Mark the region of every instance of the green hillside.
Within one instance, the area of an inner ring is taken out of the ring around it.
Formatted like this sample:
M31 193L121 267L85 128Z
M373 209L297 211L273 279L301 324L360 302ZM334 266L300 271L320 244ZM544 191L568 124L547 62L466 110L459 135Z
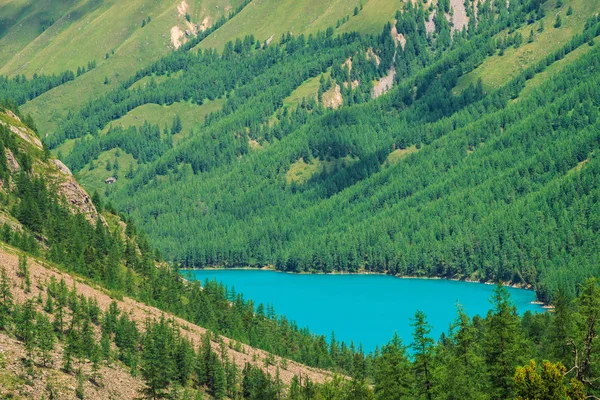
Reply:
M29 78L33 75L61 73L65 70L76 71L78 67L84 67L90 62L96 62L96 67L78 78L27 104L23 109L35 116L40 127L47 131L53 131L57 120L65 116L69 110L81 106L83 101L94 98L117 86L139 69L168 54L176 47L189 39L185 32L206 29L214 25L222 16L226 16L242 4L242 0L226 1L209 0L187 1L135 1L79 1L75 2L24 2L17 8L14 2L6 2L5 8L14 11L4 14L0 7L0 15L6 15L4 22L5 30L0 33L0 74L11 76L22 74ZM50 22L54 22L43 31L38 25ZM187 14L191 22L186 19Z
M62 0L56 1L0 0L0 241L46 261L121 300L125 295L234 339L226 343L208 333L192 344L163 320L138 331L125 314L108 310L92 329L104 342L105 365L112 362L136 375L144 398L357 399L582 399L600 396L597 332L600 315L600 0L344 0L129 0ZM413 343L402 344L398 337L368 356L361 347L318 336L217 283L197 284L181 279L180 268L264 267L294 273L370 273L499 283L488 314L470 319L459 306L456 323L436 343L423 313L415 313ZM54 318L52 332L61 342L63 361L77 348L79 372L66 363L62 371L83 380L97 346L81 344L77 295L67 301L37 276L33 298L24 272L13 262L14 277L19 279L18 299L30 302L5 307L13 284L0 275L0 341L21 344L23 355L13 358L31 370L22 375L33 382L33 340L22 330L43 312ZM539 302L555 305L555 313L519 316L501 283L535 290ZM0 398L8 381L15 388L13 372L6 374L2 352L0 359ZM72 310L70 328L62 327L62 308ZM42 294L61 302L58 309L43 304ZM287 358L317 369L300 366L287 366ZM230 363L229 350L244 360ZM241 343L270 352L262 354Z
M588 215L576 225L579 207L593 207L595 196L595 95L585 91L595 87L599 1L518 1L503 7L493 3L442 1L425 5L376 0L364 2L272 2L265 0L242 4L213 30L161 58L151 57L120 72L111 56L80 76L11 83L33 99L24 105L47 135L46 144L68 164L90 190L99 191L142 226L168 259L189 266L270 266L287 271L375 271L401 275L453 277L486 281L501 280L535 287L540 298L549 301L560 285L574 296L576 284L597 270L598 241L594 219ZM162 2L160 7L170 8L130 35L126 42L136 42L137 32L183 17ZM102 68L112 69L102 84L86 88L87 102L72 94L89 79L100 79ZM565 204L561 212L546 210L542 221L530 210L544 210L549 197ZM571 198L569 188L582 179L588 191ZM200 18L206 4L197 3L192 18ZM544 122L543 136L528 136ZM118 183L106 186L104 179L114 175ZM130 48L122 57L139 57ZM576 95L581 106L568 102Z

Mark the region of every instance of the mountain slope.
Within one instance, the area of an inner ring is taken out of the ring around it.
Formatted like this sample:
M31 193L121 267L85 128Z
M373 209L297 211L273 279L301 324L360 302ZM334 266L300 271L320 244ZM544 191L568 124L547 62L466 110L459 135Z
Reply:
M48 298L46 289L53 278L58 282L64 280L68 288L79 296L94 300L102 313L106 313L113 304L142 329L149 319L158 321L163 317L174 321L175 325L195 348L201 345L203 336L208 334L205 329L152 307L126 297L122 298L115 297L110 292L79 277L73 276L42 260L28 259L29 278L31 282L31 291L27 292L19 282L23 280L19 273L19 251L4 245L0 251L0 262L12 284L11 288L16 304L24 304L27 300L42 301L38 308L38 312L44 312L41 304L45 304ZM77 376L73 373L66 373L60 369L65 346L60 343L51 356L51 364L45 368L38 364L31 371L21 362L27 355L24 344L0 330L2 372L0 372L0 380L3 384L0 395L20 394L27 398L41 398L49 395L48 388L54 387L54 395L60 398L76 398ZM295 374L308 377L315 383L321 383L331 378L330 373L301 365L290 360L282 362L282 358L223 337L213 337L211 342L213 350L220 352L220 343L224 342L227 347L227 358L236 364L241 371L247 363L263 368L266 359L273 365L286 365L285 369L281 368L279 376L282 382L288 386ZM103 365L99 372L101 384L97 384L91 380L86 380L84 387L85 398L97 399L128 399L138 396L144 387L144 382L141 376L132 376L128 367L118 361L112 365ZM92 374L92 364L89 360L80 364L87 377ZM96 340L100 341L100 329L96 333Z
M185 283L177 271L172 271L154 258L144 239L131 222L127 223L94 200L100 208L95 206L64 164L50 157L33 131L22 122L18 112L3 109L0 113L0 173L2 202L0 206L1 240L13 245L2 244L0 248L0 384L0 396L72 398L130 398L156 389L149 374L148 340L152 340L153 332L168 328L174 343L162 345L169 352L159 362L173 361L185 351L189 368L194 367L196 357L210 357L211 368L225 368L236 380L225 385L232 393L241 390L240 372L255 374L281 390L300 375L316 384L331 380L333 373L310 367L273 353L285 354L291 358L315 356L314 351L326 351L324 338L319 338L283 319L276 318L270 307L268 316L254 314L254 304L239 296L230 297L226 289L216 283L201 285ZM191 369L185 379L170 376L166 385L177 391L216 393L214 383L191 385ZM269 352L246 345L258 342ZM209 330L189 321L204 321ZM233 340L213 332L229 332ZM323 362L328 358L318 358L324 367L334 367ZM275 340L275 332L280 332L285 336ZM257 335L255 330L271 332ZM241 314L248 326L243 326Z
M596 270L597 226L589 213L580 221L578 209L592 207L596 195L594 131L597 108L595 88L599 2L524 0L501 5L491 2L449 2L386 4L373 0L350 10L333 4L249 2L214 30L127 77L99 92L89 86L90 101L64 115L61 98L77 101L71 90L100 66L26 103L24 110L55 116L44 140L91 189L98 190L141 225L169 260L187 266L271 266L287 271L375 271L393 274L508 281L533 286L546 302L562 284L573 297L577 283ZM545 219L533 218L530 210L545 209L549 199L564 205L564 211L548 210ZM305 11L311 5L340 15L334 26L324 29L334 14L322 12L322 20ZM580 185L586 189L572 196L572 187ZM113 185L103 183L109 176L118 179ZM29 83L14 82L15 91ZM516 224L508 216L522 215ZM388 16L395 7L393 25Z
M241 1L228 2L211 0L197 1L149 1L127 1L125 9L121 1L81 1L63 8L59 7L61 3L31 2L25 9L30 10L25 20L15 20L11 28L0 37L0 45L5 60L0 65L0 73L12 76L23 74L29 78L34 74L57 74L67 70L75 71L91 62L95 63L95 67L67 84L54 89L51 95L43 96L25 107L27 112L33 114L40 127L45 131L53 129L58 118L67 114L68 110L78 107L83 99L90 99L118 86L119 82L133 74L137 70L168 54L177 46L190 39L185 31L206 30L221 18L241 5ZM46 30L38 33L35 29L40 20L53 15L45 13L42 7L55 8L56 17L50 17L54 23ZM14 53L8 44L25 40L23 29L35 30L32 35L39 34ZM50 115L48 105L52 105ZM12 3L4 6L12 7Z

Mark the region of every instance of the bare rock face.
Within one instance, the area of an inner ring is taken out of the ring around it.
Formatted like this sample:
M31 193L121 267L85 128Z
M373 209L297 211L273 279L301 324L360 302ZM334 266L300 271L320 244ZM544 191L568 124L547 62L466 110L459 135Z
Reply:
M329 108L336 109L342 106L343 102L343 99L340 86L337 84L331 88L323 94L323 100L322 100L324 107Z
M72 173L70 169L61 161L57 159L52 159L52 161L59 170L62 173L69 176L72 176Z
M11 173L18 172L21 168L19 164L11 150L7 148L5 148L5 152L8 166Z
M21 122L21 119L10 110L6 110L6 114L10 117L20 122Z
M11 132L12 132L31 144L40 149L44 149L41 141L37 136L31 136L27 133L27 129L21 127L17 127L12 125L10 127Z
M64 195L68 203L73 208L84 214L90 222L95 222L99 215L90 197L71 175L65 181L59 184L58 189L60 194Z
M21 224L16 220L12 217L2 212L1 214L0 212L0 225L8 225L13 232L22 232L23 228Z
M61 161L57 159L52 159L52 163L55 165L62 176L62 180L57 187L60 194L65 196L66 200L73 210L76 210L84 214L90 223L96 223L97 218L101 218L103 223L106 224L102 216L99 215L89 195L79 184L74 178L70 169Z

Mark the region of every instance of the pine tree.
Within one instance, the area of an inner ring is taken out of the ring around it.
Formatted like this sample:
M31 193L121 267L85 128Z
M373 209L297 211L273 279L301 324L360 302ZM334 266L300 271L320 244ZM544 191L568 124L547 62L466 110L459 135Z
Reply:
M11 290L11 283L6 271L6 269L2 266L0 269L0 330L7 330L9 326L13 308L14 305L13 300L13 296Z
M103 208L102 200L101 200L100 196L97 191L98 190L95 190L92 196L92 202L96 208L98 212L102 212Z
M216 357L214 358L215 362L213 364L213 385L212 391L215 399L219 400L224 399L227 394L227 382L225 372L222 364Z
M431 376L433 357L433 340L429 335L431 331L431 327L427 322L425 314L421 311L417 311L411 324L414 327L412 348L414 353L414 361L413 366L415 373L415 388L416 392L419 397L424 396L427 400L432 400L432 383Z
M597 278L590 278L581 285L581 293L579 297L579 311L576 316L577 340L569 340L574 353L575 363L572 369L574 370L576 379L587 387L594 385L595 380L598 375L598 360L597 341L599 328L597 323L600 319L600 289Z
M239 390L239 371L235 363L229 360L225 360L225 369L227 385L227 396L233 399L236 399L240 397Z
M60 338L62 336L64 327L64 317L65 309L68 304L68 289L63 278L61 280L56 287L55 297L56 303L56 313L54 323L54 328Z
M27 353L27 363L31 363L33 356L33 352L35 348L35 343L37 332L35 322L35 311L33 303L33 300L29 299L19 308L15 318L16 334L19 340L21 340L24 344L25 349Z
M492 382L494 392L493 396L497 398L509 398L513 383L511 377L517 365L522 361L520 356L522 345L522 333L520 329L520 323L515 306L511 303L509 293L500 282L495 288L491 300L493 308L488 313L486 320L486 328L484 338L484 350L489 372Z
M393 400L403 398L410 395L410 388L412 383L410 377L410 370L411 366L406 354L406 350L401 341L400 337L395 333L391 341L382 348L380 356L375 359L374 364L374 390L377 399L386 400Z
M96 344L95 336L94 333L89 316L85 316L82 321L82 324L80 332L80 336L79 340L81 344L81 349L80 354L81 362L83 362L85 358L91 358L91 352Z
M173 371L171 367L171 361L168 353L169 349L168 328L163 316L159 324L146 322L146 332L142 341L141 371L145 386L142 393L148 398L153 399L161 399L167 396L171 378Z
M556 15L556 19L554 24L554 28L560 28L562 24L562 20L560 16L561 15Z
M195 358L196 356L193 348L191 344L187 339L180 337L178 341L177 347L175 351L175 370L177 375L177 379L182 386L186 386L186 385L192 374Z
M436 358L438 366L434 374L437 383L436 398L446 393L451 393L454 398L483 399L489 387L489 381L486 371L486 365L481 353L481 347L479 341L479 332L472 322L459 305L458 310L458 317L452 325L450 333L447 339L441 341Z
M554 316L549 327L548 338L550 340L552 353L554 359L560 360L567 365L571 364L572 356L572 350L569 344L569 339L573 337L573 320L574 310L571 303L565 294L563 288L559 288L558 292L553 296L554 312Z
M176 114L173 120L172 126L171 129L171 134L174 135L180 133L182 129L182 122L180 117L179 114Z
M48 293L47 295L45 304L43 309L44 309L45 312L49 314L53 314L54 312L54 304L53 297Z
M73 359L77 352L77 333L72 324L65 339L64 345L63 358L63 367L62 367L65 372L70 373L73 371Z
M90 352L90 360L92 364L90 379L96 386L101 387L102 385L102 377L100 373L101 364L102 356L102 349L98 344L94 344Z
M18 272L18 276L19 276L24 279L23 280L24 286L26 292L29 293L31 292L31 282L29 269L27 259L28 258L24 255L19 255Z
M42 313L38 313L36 320L36 328L37 332L36 341L36 347L43 366L47 367L48 365L52 366L52 353L55 347L56 340L52 324L46 315Z
M101 355L102 359L108 364L106 365L110 365L111 355L111 344L109 336L106 332L102 332L101 341L100 340Z
M85 377L83 373L81 368L79 368L77 374L77 386L75 392L77 398L81 400L85 399L85 385L84 387L85 381Z

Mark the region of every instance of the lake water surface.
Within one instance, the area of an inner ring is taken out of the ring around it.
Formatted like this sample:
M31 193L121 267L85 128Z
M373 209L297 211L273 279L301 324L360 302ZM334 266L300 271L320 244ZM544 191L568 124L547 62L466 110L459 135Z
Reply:
M312 332L329 337L334 330L337 339L357 344L362 342L365 351L369 352L389 341L396 331L407 346L412 341L410 321L417 309L425 312L432 327L432 335L436 340L442 332L447 332L450 324L456 319L456 305L460 304L470 316L477 314L484 316L491 307L489 299L495 286L482 284L444 280L418 279L402 279L384 275L289 274L280 272L259 270L196 270L184 272L191 278L203 281L215 279L243 294L245 299L252 299L255 303L272 304L277 313L297 322L300 327L309 327ZM544 310L538 305L531 304L535 299L535 292L521 289L508 288L513 302L520 313Z

